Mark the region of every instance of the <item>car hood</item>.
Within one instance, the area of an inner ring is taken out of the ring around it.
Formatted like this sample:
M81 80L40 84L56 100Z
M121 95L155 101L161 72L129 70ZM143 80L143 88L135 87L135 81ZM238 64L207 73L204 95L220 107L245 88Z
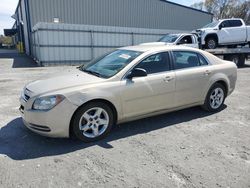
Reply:
M207 28L202 28L194 30L197 32L197 31L201 31L212 30L216 28L214 27L205 27Z
M26 88L32 96L35 95L44 93L48 92L52 92L58 90L84 85L90 84L93 83L97 83L103 81L104 79L81 71L78 69L73 69L75 70L71 70L65 71L51 75L45 76L45 77L32 82L26 85Z
M148 46L152 46L150 45L155 46L168 45L173 45L174 43L158 42L152 42L148 43L143 43L139 45Z

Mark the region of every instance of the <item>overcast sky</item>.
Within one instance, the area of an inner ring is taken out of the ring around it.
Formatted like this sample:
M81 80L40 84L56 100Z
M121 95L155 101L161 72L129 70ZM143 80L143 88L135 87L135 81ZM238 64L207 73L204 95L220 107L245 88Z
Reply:
M17 6L18 0L0 0L0 34L3 34L3 29L6 28L12 28L12 27L14 23L14 19L11 18L11 17L14 13ZM170 0L170 1L184 5L189 6L194 3L196 2L200 2L202 0Z

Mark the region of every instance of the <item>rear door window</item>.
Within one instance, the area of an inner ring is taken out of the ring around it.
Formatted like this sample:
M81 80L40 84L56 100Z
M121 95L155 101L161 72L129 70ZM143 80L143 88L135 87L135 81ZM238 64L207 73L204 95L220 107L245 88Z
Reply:
M201 55L197 53L193 52L181 51L173 51L173 57L174 61L173 61L175 70L176 69L182 69L196 67L207 65L208 65L208 63L205 58Z
M208 65L208 62L207 61L202 55L198 54L200 65L200 66L207 65Z
M229 22L231 27L238 27L242 26L242 22L239 20L230 20Z

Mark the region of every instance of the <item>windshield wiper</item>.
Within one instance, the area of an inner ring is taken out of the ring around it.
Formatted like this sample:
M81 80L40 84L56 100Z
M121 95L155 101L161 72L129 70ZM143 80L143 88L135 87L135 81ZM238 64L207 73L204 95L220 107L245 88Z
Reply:
M104 77L99 73L94 71L83 69L82 70L82 71L96 76L99 77Z
M78 69L82 71L84 69L85 65L86 64L83 64L76 67L76 69Z

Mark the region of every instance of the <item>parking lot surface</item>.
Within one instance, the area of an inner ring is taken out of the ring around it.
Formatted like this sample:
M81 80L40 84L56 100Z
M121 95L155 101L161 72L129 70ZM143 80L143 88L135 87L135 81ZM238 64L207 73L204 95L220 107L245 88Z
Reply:
M40 77L67 69L71 69L76 67L38 67L30 60L25 57L6 55L0 61L0 175L0 187L113 187L221 187L250 188L250 61L245 67L238 69L238 77L236 89L233 94L226 99L224 109L217 113L212 114L204 111L197 107L153 117L116 126L108 137L98 142L85 144L79 141L67 139L55 139L43 137L29 131L22 123L18 109L20 92L25 84Z

